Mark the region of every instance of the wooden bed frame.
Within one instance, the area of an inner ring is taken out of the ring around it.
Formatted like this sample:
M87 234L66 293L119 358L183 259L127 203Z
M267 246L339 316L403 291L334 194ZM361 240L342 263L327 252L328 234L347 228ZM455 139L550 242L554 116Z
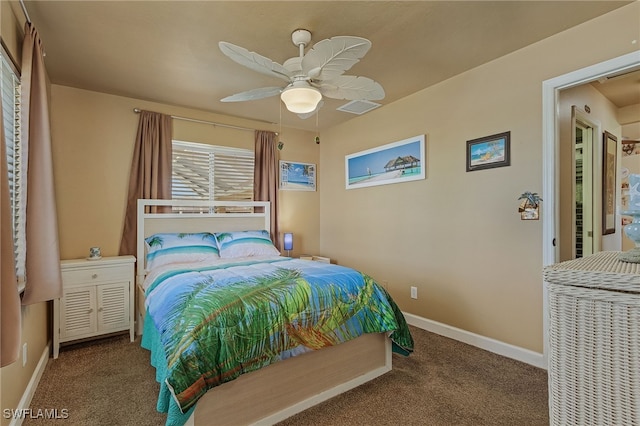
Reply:
M216 424L227 425L255 424L266 425L276 423L317 404L356 387L388 372L392 367L391 342L386 333L367 334L337 346L315 351L272 364L260 370L242 375L238 378L208 391L197 403L196 408L186 425L211 425L214 418ZM190 202L175 200L138 200L137 241L137 331L142 334L145 307L142 286L145 276L145 238L158 232L215 232L263 229L270 231L270 213L269 202ZM148 213L151 208L162 211L164 207L188 207L209 208L212 213L176 213L166 212ZM238 212L240 207L247 212Z

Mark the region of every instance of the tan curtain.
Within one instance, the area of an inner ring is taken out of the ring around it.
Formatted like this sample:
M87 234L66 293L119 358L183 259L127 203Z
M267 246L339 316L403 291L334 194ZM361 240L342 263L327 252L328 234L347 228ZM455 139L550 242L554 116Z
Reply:
M22 109L21 124L23 130L22 139L28 151L26 221L26 285L22 301L26 305L54 299L62 296L62 287L56 206L54 190L52 152L46 80L46 70L44 65L42 43L36 29L28 21L25 25L25 34L22 51L21 102Z
M280 249L280 242L278 224L278 164L279 160L276 142L276 134L273 132L256 130L255 135L255 157L254 180L254 201L271 201L271 238L277 248Z
M0 273L0 368L12 363L18 359L21 340L21 317L20 300L18 292L18 285L16 276L10 200L6 151L6 143L4 135L4 126L0 123L0 246ZM0 118L3 118L2 105L0 101Z
M172 121L171 116L148 111L141 111L139 121L130 176L124 228L119 251L119 255L136 255L137 225L137 199L171 199L172 153Z

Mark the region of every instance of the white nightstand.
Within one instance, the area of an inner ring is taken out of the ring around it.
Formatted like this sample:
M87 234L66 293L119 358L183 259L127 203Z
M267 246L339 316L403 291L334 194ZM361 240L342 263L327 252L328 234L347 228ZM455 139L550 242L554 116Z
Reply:
M77 259L61 261L63 292L62 298L54 300L53 324L53 357L58 358L60 344L66 342L94 337L128 329L130 333L130 340L134 342L134 264L136 260L134 256L118 256L114 257L105 257L98 260Z
M331 263L331 259L327 257L318 256L312 255L302 255L301 254L300 259L305 260L309 260L321 262L326 263Z

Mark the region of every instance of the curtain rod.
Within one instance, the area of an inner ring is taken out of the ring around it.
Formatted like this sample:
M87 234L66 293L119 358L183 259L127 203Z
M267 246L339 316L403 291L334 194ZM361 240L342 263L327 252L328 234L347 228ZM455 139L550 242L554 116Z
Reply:
M19 2L21 6L23 12L27 21L27 22L31 23L31 20L29 16L24 3L23 0L19 0Z
M257 130L255 129L231 125L205 120L195 119L184 117L171 115L170 117L173 119L187 121L213 125L215 127L221 127L234 129L238 130L249 131L253 131ZM142 111L138 108L134 108L133 110L135 113L139 113Z

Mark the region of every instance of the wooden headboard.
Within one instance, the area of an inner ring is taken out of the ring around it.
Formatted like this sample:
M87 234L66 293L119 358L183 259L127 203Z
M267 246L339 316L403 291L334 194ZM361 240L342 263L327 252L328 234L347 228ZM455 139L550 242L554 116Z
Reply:
M145 276L146 251L145 238L159 232L218 232L266 229L270 233L270 203L262 201L251 202L207 201L155 200L139 199L137 209L137 282L141 283ZM188 213L183 211L197 211L206 211L199 213ZM177 212L173 209L180 209L184 212Z

